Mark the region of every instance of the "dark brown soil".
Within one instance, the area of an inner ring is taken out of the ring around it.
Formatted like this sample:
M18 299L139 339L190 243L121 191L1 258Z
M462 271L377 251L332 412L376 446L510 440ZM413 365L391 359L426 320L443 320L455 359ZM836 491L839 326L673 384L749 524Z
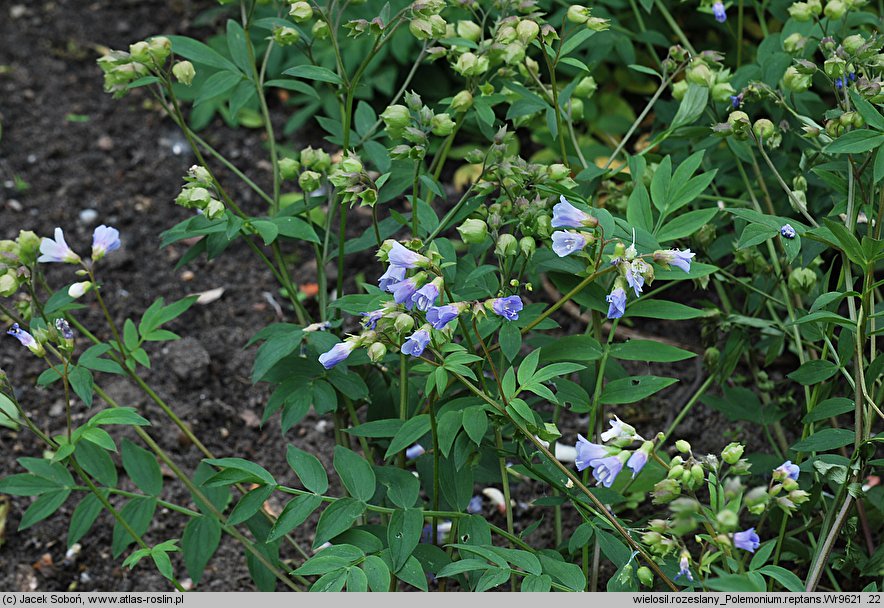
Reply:
M266 297L280 299L275 282L240 244L213 262L197 261L178 271L173 270L184 246L158 250L159 233L189 215L172 203L192 158L174 125L155 111L143 107L149 96L137 91L119 102L104 93L96 60L101 45L119 49L155 33L207 34L189 25L201 11L217 3L161 0L57 0L53 2L0 2L0 119L4 128L0 145L0 238L14 238L21 227L49 235L55 226L64 226L69 244L85 251L94 224L105 223L119 228L125 247L107 259L102 275L105 296L120 323L127 314L139 314L159 295L169 301L197 292L223 286L222 299L192 309L171 327L188 338L151 353L155 364L147 379L216 455L254 459L282 479L292 479L284 458L286 443L293 442L319 456L328 466L334 441L331 424L311 416L283 437L276 422L257 427L267 390L248 381L253 353L242 348L256 330L279 319ZM110 556L111 518L104 513L75 558L65 561L65 540L72 504L29 530L15 531L30 499L13 497L0 555L0 588L19 590L164 590L170 586L153 568L144 565L131 572ZM0 340L0 364L39 425L54 435L64 428L61 397L55 391L33 388L42 366L9 338ZM623 411L647 437L666 427L697 383L700 367L691 361L670 365L634 365L630 371L680 377L680 384ZM260 132L246 129L231 131L219 124L205 131L211 142L244 166L263 184L269 182L269 166L254 159L265 158ZM202 590L253 590L240 548L226 536L202 581ZM43 447L29 434L0 428L0 476L19 471L15 457L40 455ZM680 428L687 438L713 449L720 446L721 432L706 440L709 429L723 428L724 419L699 405ZM148 429L155 438L187 470L193 470L202 456L173 426ZM122 404L137 407L150 420L164 420L158 407L125 380L100 378L98 382ZM147 536L151 543L181 537L183 520L160 512ZM518 529L524 529L544 513L544 523L530 541L551 543L551 511L530 507L519 510ZM698 336L684 323L643 328L698 347ZM566 414L561 425L568 442L586 427L587 419ZM181 486L168 478L163 498L187 506L191 498ZM541 489L523 483L515 489L515 498L527 505ZM258 210L258 202L230 182L232 193L243 208ZM92 328L104 327L97 309L89 309L80 316ZM50 276L58 286L71 281L68 268L53 268ZM295 536L309 548L312 528L305 524ZM566 509L566 534L579 523L575 512ZM94 413L78 403L75 414L79 421ZM81 211L95 209L95 221L83 221ZM368 257L353 261L375 274ZM309 265L304 265L298 280L311 280ZM16 188L16 177L28 185L26 189ZM561 316L562 324L574 324L572 318ZM503 526L503 517L488 514Z

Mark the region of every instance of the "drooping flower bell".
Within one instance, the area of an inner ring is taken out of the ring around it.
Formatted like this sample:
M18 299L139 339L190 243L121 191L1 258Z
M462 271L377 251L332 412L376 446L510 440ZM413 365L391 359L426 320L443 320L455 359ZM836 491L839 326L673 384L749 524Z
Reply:
M716 1L712 7L712 11L716 21L720 23L724 23L727 19L726 10L724 5L721 1Z
M649 460L649 456L653 448L653 443L650 441L645 441L639 449L632 453L626 464L627 467L632 470L633 479L642 470Z
M577 455L575 460L575 464L578 471L582 471L593 465L592 463L596 460L608 457L612 454L612 450L605 446L593 443L589 441L581 435L578 434L578 440L576 446Z
M693 577L690 571L690 554L686 551L682 551L679 562L679 571L674 578L675 581L682 576L686 576L687 580L693 582Z
M641 439L633 426L620 420L616 415L609 422L611 428L599 435L603 442L607 442L616 440L621 441L631 442L636 439Z
M420 311L427 311L432 306L434 306L439 297L440 293L443 288L443 278L437 277L422 287L413 294L410 299L411 304Z
M780 234L785 238L790 240L796 238L796 232L794 228L789 224L784 224L780 229Z
M384 273L380 276L378 283L380 289L384 291L389 291L389 287L405 279L406 271L407 269L403 267L390 265Z
M654 262L666 266L675 266L688 274L690 271L691 263L696 254L687 249L683 251L674 249L668 250L658 250L653 255Z
M615 281L614 287L610 293L606 296L606 301L609 305L609 309L607 313L607 318L612 319L620 318L625 314L626 302L626 293L622 286Z

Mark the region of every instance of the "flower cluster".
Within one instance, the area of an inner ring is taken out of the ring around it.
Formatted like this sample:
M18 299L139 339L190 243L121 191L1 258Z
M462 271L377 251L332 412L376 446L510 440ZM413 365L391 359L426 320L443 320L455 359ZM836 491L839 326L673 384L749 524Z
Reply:
M215 182L208 170L204 166L194 165L189 170L185 178L185 184L175 201L179 205L188 209L195 209L206 217L211 220L219 219L224 215L225 205L219 200L220 196L216 188Z
M732 104L737 92L730 83L732 76L730 69L726 68L722 62L723 56L715 51L705 51L691 58L684 72L685 78L672 84L672 96L677 100L681 100L691 85L709 89L710 96L715 102ZM722 22L726 20L725 6L720 2L714 2L710 8L717 21ZM687 56L681 57L675 51L675 57L671 57L672 61L687 60Z
M171 53L171 43L168 38L157 36L144 41L140 41L130 45L129 52L112 50L97 61L104 73L104 88L106 92L112 93L115 98L121 97L128 92L130 83L147 76L153 71L162 68Z
M610 488L624 467L631 469L633 478L644 468L654 448L654 441L647 441L637 434L635 428L616 417L610 422L611 428L600 435L603 444L594 444L578 434L576 465L578 470L582 471L591 467L593 476L598 484ZM634 450L624 449L636 441L642 441L641 446Z
M448 113L436 113L422 102L421 97L413 92L405 94L405 105L397 104L388 106L380 116L385 125L387 133L394 142L402 142L392 148L391 153L392 158L418 160L423 159L427 152L429 146L431 134L442 137L450 135L454 130L455 124Z
M475 317L491 312L510 321L517 320L523 307L520 297L516 295L490 299L483 302L460 302L438 303L444 292L444 281L433 259L406 247L397 241L389 240L380 247L379 256L390 264L378 280L380 289L393 295L393 299L384 303L379 309L364 313L362 322L363 332L349 337L318 357L320 362L328 370L348 358L357 347L367 347L369 358L376 363L387 354L387 345L398 346L401 353L414 357L420 357L433 340L435 331L439 339L450 339L450 326L463 312L470 311Z
M18 237L14 240L0 240L0 296L7 297L13 296L25 282L30 274L30 269L35 263L39 252L40 238L34 233L30 231L20 231Z

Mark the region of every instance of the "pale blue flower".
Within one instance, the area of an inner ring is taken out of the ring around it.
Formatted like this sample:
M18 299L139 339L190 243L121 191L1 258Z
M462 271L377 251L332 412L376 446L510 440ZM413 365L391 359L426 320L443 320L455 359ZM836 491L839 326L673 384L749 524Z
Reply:
M611 428L601 434L600 437L603 442L608 442L617 439L627 439L631 440L639 437L637 436L636 430L633 426L620 420L615 414L612 421L611 419L609 422Z
M552 250L560 257L565 257L573 253L580 251L586 246L587 242L586 237L579 233L574 231L557 231L552 234Z
M478 495L474 495L471 499L466 509L468 513L473 514L477 514L482 512L483 508L483 504L482 497Z
M551 222L551 226L557 228L564 227L577 228L597 225L597 220L590 215L576 208L561 195L560 202L553 207L553 217Z
M713 4L712 9L713 14L717 22L721 23L725 22L727 18L725 6L722 2L718 1Z
M456 319L460 313L460 307L454 304L450 304L438 307L434 306L427 309L426 318L427 322L431 324L435 329L440 330L444 329L448 324Z
M397 266L390 265L385 272L379 279L378 284L380 289L384 291L389 291L389 287L405 279L406 272L406 268Z
M431 338L429 331L424 329L420 329L406 339L401 348L401 353L416 357L420 356L428 345Z
M616 478L622 469L624 464L621 458L617 456L609 456L609 457L597 459L592 461L593 470L592 474L594 478L600 485L610 488L613 484Z
M575 447L577 452L577 456L575 462L578 471L582 471L591 466L595 460L601 459L606 457L610 454L610 450L604 446L590 442L582 436L578 434L578 440Z
M406 449L405 454L406 459L413 460L424 454L426 451L422 445L418 444L415 444L410 447Z
M685 576L689 581L693 582L694 579L690 571L690 557L687 552L683 552L680 557L679 566L680 570L673 579L676 580L682 576Z
M418 288L416 277L411 277L388 287L388 289L393 295L394 301L398 304L405 304L406 308L410 309L413 305L411 299L417 290Z
M733 542L736 547L753 553L760 545L760 538L753 527L744 531L735 533L733 536Z
M112 227L102 225L95 228L93 233L92 250L92 259L96 261L102 258L107 254L120 248L121 245L118 230Z
M427 311L439 299L440 290L436 280L425 285L413 294L410 299L413 306L422 311Z
M54 239L43 238L40 245L40 252L42 255L38 258L37 262L50 262L79 263L81 259L79 255L72 251L65 241L62 229L57 227L54 232Z
M20 327L19 323L14 323L10 329L6 333L18 339L21 344L30 349L38 343L36 341L30 333Z
M523 304L519 296L512 296L493 299L491 302L491 308L496 314L511 321L516 321L519 317L518 313L523 309Z
M370 330L374 330L376 327L379 320L383 317L385 313L384 309L361 313L363 316L362 324L365 329Z
M683 251L674 249L668 250L660 250L655 252L653 257L656 262L667 266L671 265L676 267L687 273L690 272L691 263L696 254L687 249Z
M783 478L789 478L796 481L799 478L800 472L799 466L794 464L789 460L788 460L774 470L774 473Z
M633 478L641 471L648 461L648 454L641 450L634 451L625 465L632 470L633 474L632 473Z
M347 341L336 344L328 351L319 356L319 361L325 369L330 369L348 358L356 346L355 342L351 341Z
M610 319L620 318L625 314L626 300L626 292L620 287L615 287L610 294L606 296L606 302L609 303L609 309L606 317Z
M796 238L796 232L794 228L789 224L784 224L780 229L780 234L785 238L790 240Z
M644 273L645 269L645 264L642 260L636 259L626 266L625 273L625 277L628 285L634 290L636 297L639 297L642 291L645 281Z
M407 269L413 268L426 265L430 261L426 257L407 248L395 241L391 241L391 245L388 254L388 260L391 265Z

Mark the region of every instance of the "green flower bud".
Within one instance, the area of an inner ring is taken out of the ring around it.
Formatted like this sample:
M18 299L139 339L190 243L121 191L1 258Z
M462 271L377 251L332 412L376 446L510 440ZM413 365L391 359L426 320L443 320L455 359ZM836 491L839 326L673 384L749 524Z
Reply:
M414 327L415 323L413 318L409 315L405 313L401 313L395 318L394 323L394 328L398 333L403 333L411 331Z
M739 519L737 514L729 509L726 509L719 512L716 517L716 520L722 530L726 532L734 530L739 524Z
M797 489L789 492L789 499L796 505L800 505L808 502L810 498L810 494L803 490Z
M855 34L842 39L842 46L846 52L852 55L856 54L865 43L865 39L859 34Z
M447 113L434 114L431 123L431 130L434 135L441 136L447 136L451 134L456 126Z
M788 280L788 286L791 291L798 293L802 293L806 294L811 292L817 283L817 275L811 268L796 268L790 273Z
M303 167L313 170L320 173L326 173L331 167L331 159L328 153L321 149L316 149L308 147L300 151L300 161Z
M547 215L542 215L537 217L535 221L536 225L536 237L544 239L549 238L553 231L551 224L551 217Z
M547 166L547 174L549 178L555 181L559 181L570 177L571 171L565 164L558 163Z
M173 65L172 70L173 74L178 82L187 86L191 85L196 74L193 64L189 61L179 61Z
M162 65L171 53L171 42L168 38L161 36L151 38L148 42L148 50L152 59L159 65Z
M536 39L540 31L539 25L534 21L526 19L521 20L516 28L517 38L524 44L529 44Z
M323 40L327 39L330 35L330 30L329 26L327 22L323 20L319 20L311 27L311 33L316 40Z
M680 495L681 491L680 485L675 479L668 478L661 481L654 485L653 500L654 504L666 504L672 501Z
M582 120L584 116L584 104L582 99L573 97L569 100L570 110L570 115L572 120L577 121Z
M590 14L590 10L584 6L578 5L573 5L569 7L566 17L568 21L578 24L585 24L589 18Z
M653 572L646 566L642 566L636 571L636 575L642 586L648 587L653 587L654 577Z
M689 454L691 451L691 446L689 442L685 440L678 440L675 444L676 449L680 452L684 454Z
M790 66L786 71L783 77L783 85L785 89L798 93L806 91L809 89L812 83L812 75L807 74L803 74L794 66Z
M316 191L321 186L321 174L314 171L309 170L302 172L298 179L299 186L303 192L308 193Z
M743 445L733 442L724 448L721 454L722 459L728 464L733 465L737 463L743 455L744 449Z
M712 87L715 82L715 76L707 64L700 60L694 60L686 71L685 77L688 83L706 87Z
M432 37L439 38L443 37L447 30L447 24L443 18L439 15L431 15L429 19L431 30Z
M841 0L828 0L824 9L824 13L826 17L832 20L837 20L843 17L847 9L845 3Z
M536 250L536 243L533 237L525 236L519 240L519 249L524 256L529 259L533 256Z
M387 348L383 343L379 342L375 342L368 348L367 353L369 358L372 362L377 363L383 359L387 352Z
M682 100L688 89L689 85L686 80L680 80L672 85L672 95L675 100L680 101Z
M585 76L579 81L574 90L574 95L584 98L590 98L596 91L598 87L595 79L591 76Z
M420 18L414 18L409 23L409 31L416 39L421 41L431 39L433 27L428 19Z
M677 465L671 466L667 474L667 478L675 480L681 477L685 471L684 465L678 464Z
M790 16L798 22L806 22L811 20L816 12L807 2L794 2L788 9Z
M694 488L699 487L705 480L705 473L703 467L699 464L694 463L691 467L690 471L691 479L691 487Z
M385 124L388 130L402 130L411 123L411 115L409 109L403 105L396 104L388 106L380 115Z
M478 56L471 52L466 52L459 56L454 66L455 71L465 76L478 76L486 72L490 66L488 58L484 56Z
M758 139L762 141L767 141L775 134L776 130L774 124L768 119L758 119L753 126L753 132Z
M586 22L586 27L591 30L598 32L608 30L610 27L610 21L606 19L594 17L590 17Z
M300 170L300 164L298 160L288 157L284 157L280 159L278 164L280 177L284 180L293 180L297 178Z
M465 20L457 21L456 28L457 37L475 42L477 42L482 38L482 27L472 21Z
M140 41L130 45L129 50L131 56L133 60L143 63L148 63L151 59L150 48L148 43L145 41Z
M807 39L803 36L796 32L787 37L783 42L783 47L786 52L794 55L800 53L805 47Z
M720 82L713 85L711 92L713 100L717 102L730 102L730 97L736 95L736 91L729 82Z
M504 48L503 57L504 62L508 65L521 64L525 59L525 55L526 47L520 42L514 42L509 44Z
M296 23L301 23L312 19L313 15L313 10L309 3L305 1L301 1L292 3L289 10L289 14Z
M473 97L470 92L466 90L462 90L454 96L451 102L451 108L458 113L464 113L472 107L473 103Z
M502 45L508 45L517 40L517 33L515 28L511 25L504 25L498 29L495 35L495 41Z
M17 292L19 285L17 275L14 270L10 269L0 277L0 296L7 297L11 297Z
M750 513L754 515L761 515L765 510L770 497L765 487L760 486L755 488L754 488L745 494L743 501Z
M301 37L300 32L294 28L278 26L274 28L272 33L274 42L280 46L288 46L299 43Z
M457 228L463 242L470 245L482 243L487 236L488 232L487 224L483 220L477 219L467 219Z
M31 231L27 231L21 230L16 240L18 247L18 256L20 261L25 265L31 265L36 262L38 256L40 244L42 240L37 234Z
M704 362L707 368L714 369L719 363L721 354L719 349L715 347L708 347L704 353Z
M846 63L844 60L837 57L831 57L824 62L823 71L832 79L844 76Z
M204 210L204 214L208 219L213 220L220 219L224 215L225 207L221 201L213 198L209 201Z
M500 235L497 240L494 253L499 256L504 257L514 256L516 254L518 247L518 243L516 239L512 234L505 233Z

